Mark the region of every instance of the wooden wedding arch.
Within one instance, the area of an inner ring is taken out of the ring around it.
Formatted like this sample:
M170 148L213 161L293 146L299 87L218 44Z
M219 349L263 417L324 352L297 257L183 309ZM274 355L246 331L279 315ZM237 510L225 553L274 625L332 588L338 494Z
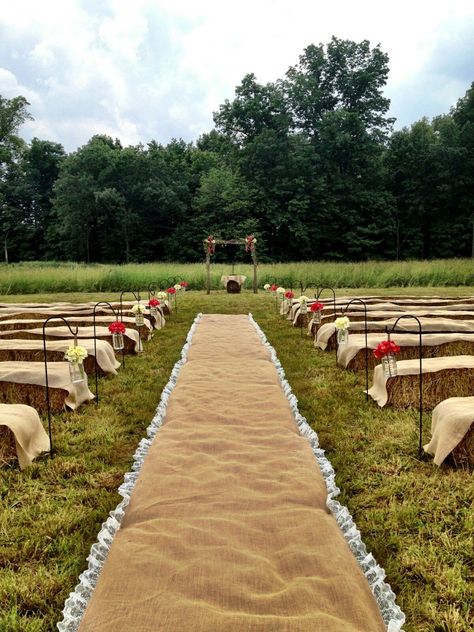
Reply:
M257 272L256 241L252 234L244 238L237 238L228 240L216 239L211 235L202 241L206 255L206 271L207 275L206 280L206 288L207 294L210 294L211 288L211 277L210 273L211 257L215 252L215 247L221 245L241 245L245 246L245 250L250 253L253 265L253 292L258 293L257 284Z

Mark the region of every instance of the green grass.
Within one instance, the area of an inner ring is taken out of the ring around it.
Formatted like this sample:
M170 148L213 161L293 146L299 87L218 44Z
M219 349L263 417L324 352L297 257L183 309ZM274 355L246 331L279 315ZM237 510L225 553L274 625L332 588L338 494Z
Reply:
M75 412L53 417L56 456L52 462L45 457L23 472L11 467L0 469L0 630L7 632L43 632L55 630L64 602L86 564L86 557L107 514L121 500L116 491L132 461L133 454L154 413L161 392L184 343L186 335L197 312L244 313L251 311L275 348L299 403L300 411L319 434L321 444L336 469L337 483L343 492L340 500L349 506L367 545L384 569L407 618L406 632L468 632L474 625L472 602L474 513L472 509L474 486L470 472L432 465L431 459L417 459L417 411L380 410L373 402L366 403L362 394L363 378L335 367L334 356L314 349L311 341L275 314L273 298L265 294L240 294L189 292L180 298L179 309L162 331L156 333L141 356L128 358L126 368L115 377L100 380L101 405L90 404ZM89 295L36 295L22 300L89 300ZM460 289L431 288L433 294L457 295ZM425 440L429 436L430 415L425 416ZM93 296L99 300L117 298L111 294ZM428 293L412 287L406 293Z
M9 265L0 264L0 295L52 292L119 292L123 289L147 288L151 284L157 284L163 287L172 279L189 281L191 289L204 289L206 274L203 263L189 264L159 263L115 265L38 262L29 262ZM370 288L454 286L474 286L474 264L471 258L427 261L339 263L327 262L305 262L281 264L261 264L258 269L259 285L275 280L286 286L298 287L300 282L340 288ZM218 289L221 276L232 272L231 264L212 264L212 286ZM252 265L236 264L234 271L247 276L246 287L250 289L253 276Z

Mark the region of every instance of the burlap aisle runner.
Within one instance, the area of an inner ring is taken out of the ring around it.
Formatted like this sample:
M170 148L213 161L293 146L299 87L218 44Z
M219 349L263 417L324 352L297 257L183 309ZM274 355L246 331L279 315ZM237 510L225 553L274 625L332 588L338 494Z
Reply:
M232 632L244 631L281 632L365 632L400 629L404 619L378 567L363 546L347 511L331 498L336 494L332 469L317 446L317 438L301 416L295 414L296 400L255 327L246 316L205 315L198 325L185 361L175 370L158 410L159 423L166 407L166 415L153 443L145 440L136 455L143 464L140 473L126 481L125 500L102 530L90 567L77 590L67 602L60 630L75 630L90 593L89 583L94 583L114 530L113 520L121 522L79 627L81 632L103 631ZM385 618L385 624L368 583L327 505L345 522L346 538L362 557ZM314 455L323 460L329 484L322 476Z

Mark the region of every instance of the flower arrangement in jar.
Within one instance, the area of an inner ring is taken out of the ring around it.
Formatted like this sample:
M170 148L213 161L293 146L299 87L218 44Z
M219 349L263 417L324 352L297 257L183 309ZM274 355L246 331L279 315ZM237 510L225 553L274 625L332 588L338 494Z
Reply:
M394 342L390 340L386 340L379 343L373 351L374 356L378 359L380 359L385 377L393 377L397 375L397 371L396 354L400 352L400 347Z
M156 318L158 314L158 310L157 309L160 304L160 301L156 298L154 297L149 300L148 304L150 312L150 316L151 315Z
M138 302L138 303L133 306L131 311L135 316L135 322L137 326L143 326L144 324L144 315L146 310L145 306Z
M308 303L310 300L310 298L304 295L301 295L298 300L300 304L300 314L307 314L308 312Z
M349 339L349 333L350 321L347 316L336 318L334 325L336 329L337 333L337 344L342 345L347 344Z
M124 340L123 336L126 330L125 325L121 321L117 321L112 323L108 327L109 331L112 335L112 345L114 350L118 351L124 349Z
M313 313L313 319L315 323L320 324L321 322L321 313L324 308L324 304L320 302L317 301L312 303L310 307L310 311Z
M83 364L84 359L89 355L85 347L78 345L70 346L65 353L64 359L69 362L69 371L72 383L78 383L85 382L87 378Z

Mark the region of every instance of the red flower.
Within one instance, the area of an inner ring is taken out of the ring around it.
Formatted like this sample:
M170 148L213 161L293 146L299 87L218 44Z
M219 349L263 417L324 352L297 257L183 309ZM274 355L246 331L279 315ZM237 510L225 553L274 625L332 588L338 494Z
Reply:
M188 285L188 282L184 281L182 281L178 284L182 287L188 287L189 283Z
M394 342L390 340L386 340L379 343L373 351L374 356L378 359L380 359L386 355L391 354L395 354L400 351L400 347Z
M319 302L315 302L311 304L310 309L311 312L317 312L323 310L324 306L324 304Z
M294 293L291 291L287 291L284 296L285 296L285 298L289 299L293 299L294 297Z
M172 295L177 293L176 292L176 291L174 287L171 287L166 290L167 293Z
M124 334L126 331L125 325L121 322L117 321L112 323L108 326L110 333L115 334Z
M275 292L278 286L276 284L272 284L270 288L271 291L274 292Z
M160 303L157 298L151 298L148 303L149 306L152 307L157 307L161 304Z

